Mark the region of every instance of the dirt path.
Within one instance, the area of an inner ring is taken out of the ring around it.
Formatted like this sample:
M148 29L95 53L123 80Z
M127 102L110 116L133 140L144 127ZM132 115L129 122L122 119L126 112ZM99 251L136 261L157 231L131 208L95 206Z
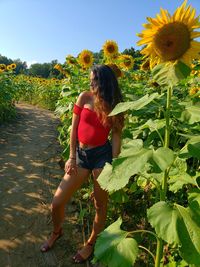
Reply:
M52 228L50 217L50 203L54 192L62 177L63 173L58 163L60 159L60 148L57 142L57 132L56 128L59 122L51 112L25 104L18 104L17 109L18 113L16 121L6 125L0 126L0 267L36 267L61 266L72 267L79 266L72 263L71 258L82 241L82 237L76 224L76 218L73 217L75 207L71 205L68 208L68 218L64 225L65 235L59 239L53 249L47 253L41 253L39 250L41 244L49 234Z

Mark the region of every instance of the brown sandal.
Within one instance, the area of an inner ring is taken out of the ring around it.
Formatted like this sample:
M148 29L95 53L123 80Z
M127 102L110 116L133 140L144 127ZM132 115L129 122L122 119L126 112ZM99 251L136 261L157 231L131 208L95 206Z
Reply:
M57 239L58 240L63 234L63 230L61 227L60 230L57 232L53 232L53 235L57 236L52 245L51 246L47 243L49 242L47 241L41 246L40 251L42 252L46 252L50 250L53 246Z
M91 259L91 258L93 254L93 250L94 244L92 244L89 242L87 242L84 247L88 246L92 247L92 251L88 257L86 258L83 257L80 253L80 251L77 252L73 257L73 261L78 264L81 264L85 262L90 259Z

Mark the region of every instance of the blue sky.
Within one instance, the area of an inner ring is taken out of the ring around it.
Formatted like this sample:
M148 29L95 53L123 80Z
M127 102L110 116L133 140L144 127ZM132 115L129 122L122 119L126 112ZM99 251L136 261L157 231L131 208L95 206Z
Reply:
M168 9L171 14L182 2L182 0L0 0L0 11L1 15L0 32L0 54L12 59L20 58L22 61L26 61L28 64L36 62L43 63L56 59L62 64L65 60L66 55L71 54L75 56L84 49L88 49L94 52L98 52L106 40L115 40L118 44L121 53L125 48L135 47L133 48L140 49L136 44L138 38L135 34L140 32L143 28L141 23L146 23L146 16L153 17L158 13L161 7ZM197 10L197 14L200 14L200 0L188 0L188 4L190 4Z

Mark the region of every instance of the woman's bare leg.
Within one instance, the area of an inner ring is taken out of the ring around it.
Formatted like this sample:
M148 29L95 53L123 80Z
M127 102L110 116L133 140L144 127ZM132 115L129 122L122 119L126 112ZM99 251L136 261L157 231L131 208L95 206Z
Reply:
M65 206L69 201L74 192L79 189L85 180L89 177L90 173L90 171L86 169L80 168L78 166L77 170L77 174L65 174L63 178L54 195L53 200L51 205L52 211L53 228L53 232L49 239L46 242L49 247L51 247L58 236L54 233L59 233L60 230L64 219ZM44 249L41 248L42 251L46 251L44 247Z
M102 170L103 169L95 169L94 171L93 169L94 185L94 203L96 212L95 217L93 222L93 226L91 234L88 240L89 243L94 244L98 235L104 228L106 220L107 212L108 197L108 193L100 187L99 183L98 183L97 179L100 174Z
M94 171L93 169L94 185L94 201L96 212L95 217L93 222L93 226L91 234L87 242L81 250L76 254L74 258L76 262L79 262L83 260L83 259L87 259L92 253L93 249L93 245L94 245L98 234L102 231L105 225L107 212L108 194L107 192L102 189L97 181L97 179L102 170L103 169L95 169Z

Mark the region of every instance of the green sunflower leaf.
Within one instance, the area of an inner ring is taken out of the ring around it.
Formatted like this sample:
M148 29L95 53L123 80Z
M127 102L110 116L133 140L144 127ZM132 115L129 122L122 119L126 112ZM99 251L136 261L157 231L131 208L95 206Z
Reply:
M178 246L180 253L184 260L185 260L190 264L195 264L196 266L200 266L200 231L199 214L194 212L192 208L188 207L188 208L183 207L177 204L170 206L166 202L162 201L157 203L150 208L147 213L149 221L155 229L158 236L170 244Z
M98 260L99 261L106 266L111 267L129 267L133 266L134 263L138 254L138 247L137 243L134 239L130 238L127 238L128 232L124 231L120 229L120 226L122 222L121 218L120 217L117 221L112 224L101 233L98 238L96 242L94 253L95 259L94 257L94 262Z
M178 84L180 80L181 80L187 77L190 73L191 69L186 65L182 62L179 61L177 64L171 64L167 63L167 64L164 63L160 64L153 68L152 72L154 80L160 84L160 85L164 85L172 87Z
M200 207L200 190L196 188L194 188L188 192L188 198L190 205L194 202L197 202Z
M141 109L148 104L153 100L156 98L158 98L159 94L158 93L154 93L150 95L148 95L148 94L139 99L135 101L125 102L117 104L115 108L113 110L109 115L110 116L112 116L128 110L139 110Z
M172 150L168 148L162 147L159 148L155 151L153 151L153 159L162 171L164 171L173 163L174 159L174 154Z
M132 150L132 154L126 157L121 157L114 159L112 165L111 165L107 163L98 178L98 181L101 187L106 190L110 192L113 192L118 190L124 187L128 182L130 177L133 175L143 171L145 165L151 157L152 155L152 150L142 148L137 151ZM125 155L126 154L124 150L123 155ZM129 154L130 153L130 149L128 153Z
M197 186L198 186L197 182L196 181L196 177L192 177L188 174L185 172L186 173L181 173L170 177L170 178L169 182L168 182L170 186L169 185L169 190L176 193L177 191L183 187L183 185L187 184L191 184Z
M190 176L187 172L187 165L186 161L180 158L177 158L172 167L170 170L169 175L170 179L168 181L169 186L169 190L176 193L177 191L183 187L183 185L190 184L191 184L198 187L198 185L196 181L197 176Z
M187 122L189 124L193 124L199 122L200 122L200 105L196 104L197 105L187 106L185 109L182 113L181 116L180 120L184 122Z

